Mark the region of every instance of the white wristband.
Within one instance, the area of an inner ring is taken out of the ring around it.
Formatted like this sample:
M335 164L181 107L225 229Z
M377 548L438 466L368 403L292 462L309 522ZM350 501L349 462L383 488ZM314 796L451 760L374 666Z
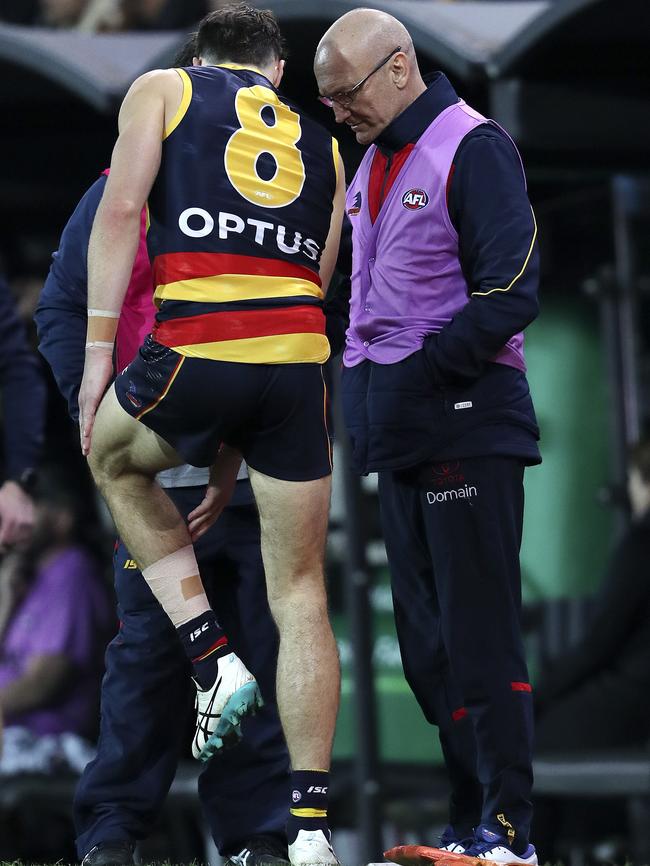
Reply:
M114 342L102 341L88 341L85 345L85 349L92 348L96 348L94 347L100 348L113 350Z
M119 312L110 311L108 310L94 309L88 308L87 313L88 317L98 316L100 317L115 318L115 319L119 318L120 314Z

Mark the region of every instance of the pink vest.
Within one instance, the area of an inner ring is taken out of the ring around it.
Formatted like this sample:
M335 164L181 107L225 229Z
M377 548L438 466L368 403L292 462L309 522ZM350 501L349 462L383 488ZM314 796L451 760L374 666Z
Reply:
M420 349L426 336L440 331L469 301L469 288L461 270L458 236L448 214L446 188L454 156L463 138L478 125L489 121L460 100L440 113L420 137L393 184L375 222L371 222L368 205L369 174L376 147L369 148L348 190L346 205L353 229L352 295L344 361L345 366L351 367L366 359L382 364L397 363ZM492 360L524 370L523 333L511 338Z
M142 211L140 241L119 320L115 347L116 369L119 373L133 360L145 338L152 331L156 310L153 301L153 276L146 245L146 210ZM102 173L108 176L109 168Z

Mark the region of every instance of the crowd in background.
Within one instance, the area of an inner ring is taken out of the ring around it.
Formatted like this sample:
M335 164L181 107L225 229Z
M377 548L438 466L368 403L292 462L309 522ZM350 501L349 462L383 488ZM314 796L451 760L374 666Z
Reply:
M0 22L56 28L74 28L92 32L116 32L130 30L161 30L185 28L194 24L209 12L225 4L226 0L0 0Z
M0 22L54 28L76 29L91 32L118 32L130 30L157 30L180 29L192 26L206 14L222 5L222 0L172 0L0 0Z

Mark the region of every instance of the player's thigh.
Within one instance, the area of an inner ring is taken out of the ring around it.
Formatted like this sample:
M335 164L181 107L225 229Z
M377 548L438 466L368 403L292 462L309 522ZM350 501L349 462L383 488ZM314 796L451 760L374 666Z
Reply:
M331 489L331 475L307 481L287 481L271 477L249 467L250 478L258 508L260 520L262 553L267 580L270 602L274 593L285 589L288 582L318 578L322 571L327 530Z
M272 478L292 482L304 482L330 475L332 470L331 447L327 421L327 391L321 365L313 363L297 364L269 365L265 368L260 365L258 375L262 384L255 413L247 430L242 431L240 445L247 465Z
M148 474L153 474L173 466L181 465L182 460L173 448L159 436L123 409L117 399L114 386L111 386L101 403L94 424L89 463L94 474L108 475L112 477L123 472L142 472Z

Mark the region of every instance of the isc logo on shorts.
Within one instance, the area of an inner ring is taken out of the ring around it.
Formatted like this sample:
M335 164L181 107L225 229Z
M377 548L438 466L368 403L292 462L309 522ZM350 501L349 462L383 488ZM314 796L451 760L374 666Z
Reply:
M429 200L428 194L425 190L418 188L413 188L405 192L402 197L402 204L406 209L413 210L424 208L428 204Z

